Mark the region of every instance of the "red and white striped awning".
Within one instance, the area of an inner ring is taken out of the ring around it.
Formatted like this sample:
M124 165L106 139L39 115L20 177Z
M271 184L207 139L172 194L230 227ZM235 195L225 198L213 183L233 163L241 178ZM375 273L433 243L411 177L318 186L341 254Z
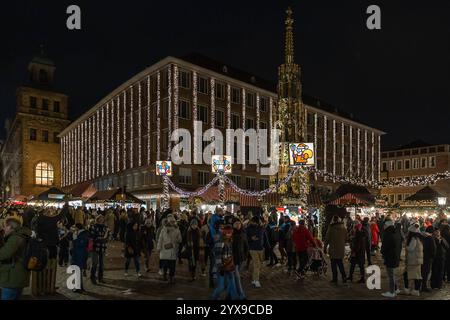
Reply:
M330 202L330 204L337 205L352 205L365 204L369 204L370 200L366 199L364 195L355 194L351 193L348 193Z

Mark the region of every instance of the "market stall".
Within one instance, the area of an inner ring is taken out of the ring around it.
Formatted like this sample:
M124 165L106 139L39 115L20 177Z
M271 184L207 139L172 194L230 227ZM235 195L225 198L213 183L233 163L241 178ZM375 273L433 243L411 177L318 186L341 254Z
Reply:
M365 216L372 216L376 214L375 205L375 198L368 189L362 186L355 185L349 184L342 184L331 197L331 199L328 204L342 207L346 208L346 211L350 213L351 218L354 219L356 215Z
M53 207L62 208L67 200L67 194L59 188L53 187L35 196L34 196L28 201L28 205L34 206Z
M122 188L109 189L111 190L98 191L93 195L86 201L85 206L89 209L94 208L103 210L109 208L121 207L128 208L134 208L138 209L143 206L145 207L145 201L140 200L132 194L128 192L122 190Z
M442 193L429 186L427 186L415 192L416 193L405 199L400 205L401 212L409 217L416 217L431 218L435 219L441 213L447 211L446 203L447 197Z

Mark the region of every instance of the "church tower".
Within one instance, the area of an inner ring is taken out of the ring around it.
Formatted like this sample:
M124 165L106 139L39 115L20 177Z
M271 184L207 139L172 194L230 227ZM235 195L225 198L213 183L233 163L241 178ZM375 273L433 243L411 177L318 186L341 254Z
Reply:
M288 148L288 143L295 143L306 142L306 110L302 101L302 94L300 66L294 62L294 36L293 29L294 21L291 8L288 8L285 23L285 48L284 63L279 66L278 71L278 102L277 109L274 115L274 122L276 129L280 130L280 152L279 156L280 162L279 171L277 175L272 178L273 183L276 183L288 175L291 168L289 167ZM278 192L286 197L283 201L295 202L303 208L306 206L306 202L309 182L308 173L305 168L300 168L299 172L295 174L288 184L279 187Z
M54 62L47 57L42 47L40 53L34 56L28 66L29 78L28 82L17 88L16 94L17 100L15 117L8 129L6 140L1 152L1 157L3 169L3 200L12 199L18 196L29 197L40 193L53 186L60 187L61 158L60 143L58 135L70 122L68 118L68 96L55 90L54 76L56 68Z

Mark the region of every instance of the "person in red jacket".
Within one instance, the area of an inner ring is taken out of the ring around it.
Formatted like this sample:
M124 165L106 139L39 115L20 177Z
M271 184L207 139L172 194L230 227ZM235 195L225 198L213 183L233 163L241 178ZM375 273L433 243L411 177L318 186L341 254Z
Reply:
M379 240L379 228L375 218L374 216L371 220L370 227L372 238L371 236L372 255L375 255L376 250L378 250Z
M298 276L302 278L305 272L304 270L308 262L308 253L307 249L311 246L315 246L314 239L310 232L305 226L305 220L299 220L299 226L294 230L293 235L293 239L295 246L299 262L299 267L297 271Z

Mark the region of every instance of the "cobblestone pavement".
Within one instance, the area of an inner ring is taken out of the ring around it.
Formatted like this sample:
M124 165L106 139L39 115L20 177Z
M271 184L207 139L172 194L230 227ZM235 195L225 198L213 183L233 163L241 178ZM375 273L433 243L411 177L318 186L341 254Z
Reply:
M105 284L93 285L88 278L84 278L84 286L87 293L81 294L74 293L66 287L67 275L64 268L58 268L57 279L57 295L51 296L31 297L29 287L24 292L24 299L41 299L64 300L68 299L83 300L121 300L136 299L140 300L157 299L171 299L200 300L209 299L212 290L208 288L208 279L199 275L197 281L191 282L187 270L187 262L177 265L175 283L171 285L163 281L158 274L156 254L152 259L150 273L143 272L143 277L138 279L133 271L134 264L131 263L129 274L126 278L124 274L124 260L121 256L122 243L112 242L109 246L105 262ZM264 267L261 276L262 288L258 289L253 288L250 283L250 276L248 271L242 272L245 291L249 300L261 299L266 300L332 300L336 299L355 300L386 299L381 296L381 293L387 291L388 285L386 274L379 256L374 258L374 263L380 265L382 272L382 290L368 290L365 284L351 283L334 285L330 283L331 277L331 270L329 265L327 275L319 278L309 273L304 280L297 280L295 276L290 276L284 271L284 267ZM407 299L430 300L450 300L450 287L448 283L445 289L428 293L424 293L419 297L403 296L399 295L396 299L401 300ZM355 282L359 277L358 268L354 276ZM348 273L347 262L345 268Z

